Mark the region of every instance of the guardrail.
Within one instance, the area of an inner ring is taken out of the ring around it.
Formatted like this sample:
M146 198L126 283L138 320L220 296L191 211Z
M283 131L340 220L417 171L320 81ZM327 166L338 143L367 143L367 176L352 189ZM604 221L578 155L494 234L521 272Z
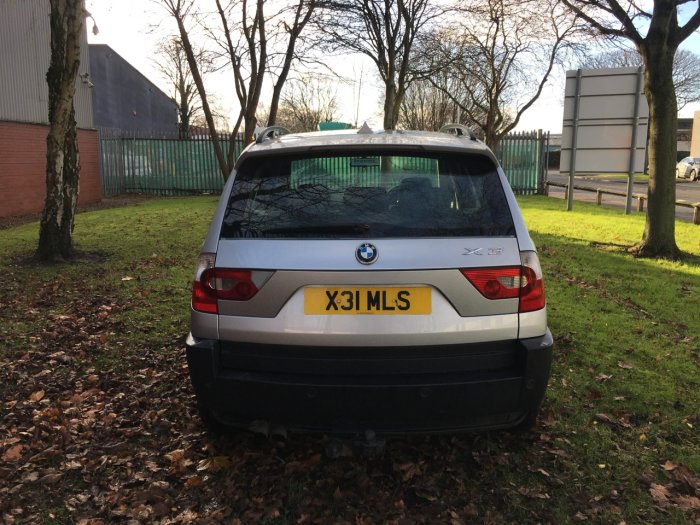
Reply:
M627 196L626 192L604 189L578 185L574 185L575 190L587 191L596 193L596 204L601 206L603 195L611 195L625 197ZM674 203L678 206L685 207L693 209L693 216L692 220L693 224L700 225L700 202L696 203L692 203L684 200L678 200ZM647 195L634 193L632 197L637 200L637 211L644 212L644 202L648 199ZM568 194L568 184L547 181L545 185L550 186L565 188L565 193Z

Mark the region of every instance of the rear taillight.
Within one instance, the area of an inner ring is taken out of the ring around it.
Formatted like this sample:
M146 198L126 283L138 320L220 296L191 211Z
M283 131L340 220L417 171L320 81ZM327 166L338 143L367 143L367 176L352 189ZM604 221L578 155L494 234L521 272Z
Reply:
M192 308L197 311L208 313L218 313L216 293L205 285L202 279L203 274L213 268L215 260L215 254L201 254L199 257L193 285L192 296Z
M208 313L218 313L218 300L225 300L246 301L250 299L258 292L261 274L264 278L263 283L271 272L255 272L248 270L231 269L214 267L214 256L210 254L204 254L200 256L193 286L192 299L192 308L197 311ZM254 273L257 274L258 279L254 279Z
M518 298L520 293L521 271L520 265L515 267L510 267L479 269L461 269L462 272L484 297L495 300L495 299Z
M519 298L519 305L518 312L523 313L544 308L545 304L544 286L540 266L535 252L521 252L521 266L469 269L461 269L461 271L478 291L485 297L492 300L515 298Z
M532 251L523 251L521 255L523 281L520 295L519 310L520 313L528 312L538 310L544 308L546 304L544 284L540 264L536 253Z

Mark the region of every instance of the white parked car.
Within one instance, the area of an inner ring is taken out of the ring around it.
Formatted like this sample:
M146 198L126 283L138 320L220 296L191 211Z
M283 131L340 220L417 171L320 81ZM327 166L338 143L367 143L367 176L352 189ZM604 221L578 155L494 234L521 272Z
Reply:
M266 130L242 153L226 186L200 254L193 287L187 360L201 415L206 424L253 428L280 428L348 435L376 435L532 427L547 387L552 355L552 335L548 329L543 279L537 254L505 176L492 152L466 128L452 125L444 132L414 132L351 130L284 135L279 127Z
M691 181L700 180L700 157L686 157L677 163L676 170L676 178L687 178Z

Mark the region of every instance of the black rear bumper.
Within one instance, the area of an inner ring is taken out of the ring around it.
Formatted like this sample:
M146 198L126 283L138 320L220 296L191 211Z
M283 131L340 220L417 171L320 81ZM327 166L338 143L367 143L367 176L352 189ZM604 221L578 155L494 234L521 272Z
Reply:
M187 356L190 373L199 404L226 424L244 427L261 420L297 431L317 431L338 434L356 434L370 429L379 434L397 434L482 430L514 426L539 408L546 389L552 359L552 337L548 330L544 336L532 339L475 344L408 347L357 348L353 347L306 347L222 342L214 340L199 340L189 336L187 342Z

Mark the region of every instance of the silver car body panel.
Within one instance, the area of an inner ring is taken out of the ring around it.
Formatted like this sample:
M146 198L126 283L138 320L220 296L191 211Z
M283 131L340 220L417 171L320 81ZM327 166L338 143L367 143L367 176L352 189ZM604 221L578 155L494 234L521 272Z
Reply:
M284 324L290 320L257 318L241 316L227 316L224 320L224 332L229 337L220 337L218 316L191 310L191 333L198 338L207 339L241 341L275 344L291 344L287 335L293 332L297 344L310 344L310 339L316 344L352 345L347 341L345 332L335 332L327 338L331 342L319 343L320 339L314 335L313 339L300 337L299 331L303 327L298 321L300 314L296 312L290 328ZM450 335L444 318L437 323L444 326L443 334L436 339L429 337L436 328L436 323L430 319L418 319L419 316L406 316L392 319L391 326L393 335L409 342L399 343L390 337L383 335L382 340L392 339L393 344L416 345L418 340L412 335L418 324L428 328L420 333L419 339L430 341L426 344L437 344L441 341L465 338L474 343L477 338L475 334L483 329L485 318L493 320L493 316L489 317L480 316L457 320L450 315L450 330L468 330L472 333L469 337ZM517 337L522 339L542 336L546 332L547 320L547 312L545 308L540 310L514 315L501 315L498 320L499 328L492 327L484 337L513 338L512 323L517 322ZM331 322L330 316L307 316L316 318L313 328L327 330L331 324L337 329L350 327L356 331L361 322L364 333L361 339L374 341L373 335L369 331L372 327L371 323L387 325L386 319L366 322L366 318L373 316L335 316ZM438 314L440 310L433 308L433 316ZM406 338L401 334L411 334Z
M445 133L433 132L389 131L370 134L358 134L356 130L309 133L284 135L249 146L241 155L236 164L237 168L245 157L264 156L279 154L299 153L313 151L336 151L344 149L361 148L366 150L373 148L384 151L407 149L414 151L419 150L435 152L478 153L488 156L497 165L497 161L491 151L484 143Z
M500 165L498 165L498 173L510 210L511 215L515 229L520 251L536 251L534 243L530 237L518 205L514 194Z
M547 309L546 307L539 310L519 314L519 327L518 338L523 339L537 337L544 335L546 333L547 325Z
M296 239L221 239L216 250L216 266L226 268L288 270L380 271L387 270L442 269L520 265L519 246L516 237L502 237L490 238L478 237L378 239L359 238L355 239L330 239L318 240ZM365 241L375 245L379 254L376 262L370 265L364 265L358 262L355 256L356 249Z
M201 339L219 339L219 335L218 324L219 316L215 314L200 312L190 308L190 318L191 334L195 337Z
M261 318L221 315L219 323L219 337L223 340L255 343L318 346L406 346L470 343L516 339L518 331L518 314L490 315L475 317L461 317L441 294L432 292L432 315L395 315L391 316L369 315L304 315L304 291L298 289L274 318Z
M371 239L219 239L228 199L236 174L235 168L227 182L201 251L216 254L216 267L256 270L273 270L274 274L251 300L245 301L219 301L219 316L192 311L191 324L194 337L258 343L281 344L357 346L428 345L491 341L542 336L546 331L546 309L518 315L518 299L488 300L459 272L459 268L482 268L520 265L520 251L535 250L513 193L503 171L491 152L483 143L443 133L390 132L362 135L354 131L283 136L250 145L241 156L236 166L246 157L328 150L357 147L387 151L403 149L483 154L495 162L517 234L513 237L469 238ZM304 288L310 286L392 286L429 286L432 290L432 314L426 315L304 315ZM355 251L362 242L371 242L379 250L379 257L373 265L362 265L355 259Z
M370 271L348 272L302 271L295 272L285 271L277 271L255 296L247 301L219 301L219 311L222 316L238 316L275 317L293 295L308 286L324 286L329 288L346 287L383 287L390 286L413 287L426 286L433 289L431 295L434 301L437 295L443 296L461 317L517 313L518 299L488 300L458 271L450 270L408 271L392 271L382 272ZM302 308L297 315L304 313Z
M225 216L228 200L235 178L235 170L227 181L222 191L221 197L218 204L208 232L200 250L201 253L210 253L215 254L218 246L221 227Z

